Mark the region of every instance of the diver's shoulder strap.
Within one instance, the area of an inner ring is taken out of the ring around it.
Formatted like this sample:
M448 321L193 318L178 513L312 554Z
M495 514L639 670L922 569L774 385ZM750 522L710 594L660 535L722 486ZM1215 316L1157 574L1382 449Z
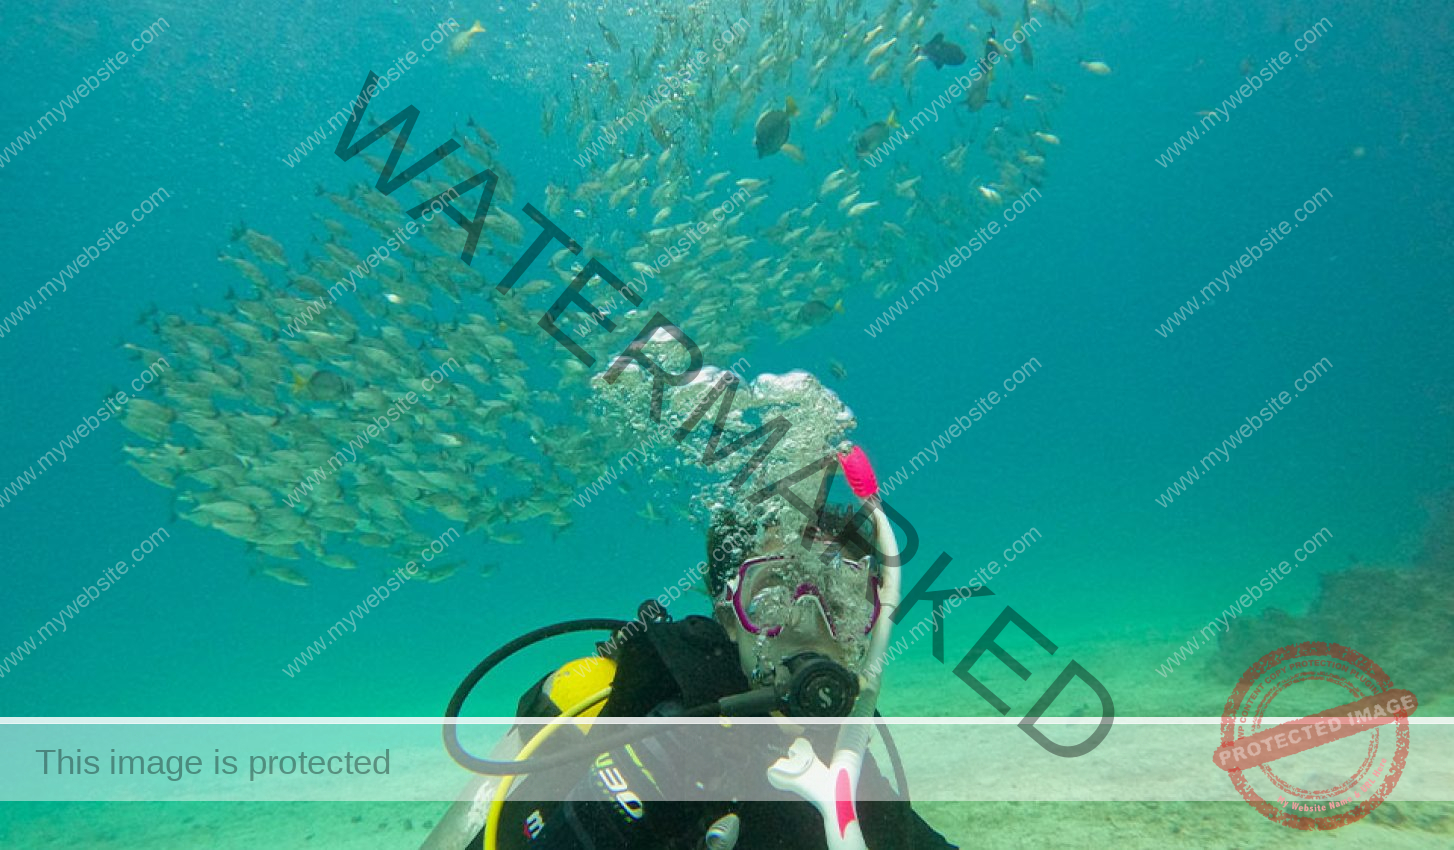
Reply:
M670 701L689 707L708 704L750 688L740 668L736 647L716 620L696 615L673 621L650 599L632 620L597 647L597 654L573 660L541 678L518 700L517 717L555 717L593 695L609 687L611 695L604 706L585 712L581 716L646 716L660 704Z
M640 605L636 617L614 632L608 640L596 643L596 655L574 659L544 676L523 694L517 705L517 717L558 717L582 700L613 686L617 668L616 661L619 650L647 625L670 622L670 617L656 599L648 599ZM601 712L599 707L582 712L580 716L596 716Z
M611 698L602 713L606 716L645 716L663 702L676 701L687 708L712 703L726 696L746 691L749 685L740 667L736 648L719 624L710 618L693 615L676 621L634 622L618 634L626 637L616 648L617 669ZM636 633L626 635L633 625Z

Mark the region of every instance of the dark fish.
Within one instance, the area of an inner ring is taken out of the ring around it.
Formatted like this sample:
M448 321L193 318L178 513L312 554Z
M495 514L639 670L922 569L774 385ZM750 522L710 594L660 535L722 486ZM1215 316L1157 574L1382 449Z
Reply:
M598 26L608 46L614 51L619 51L621 46L616 36L604 23L598 19Z
M293 376L295 393L316 401L339 401L350 395L352 391L347 382L338 374L325 370L318 370L305 381L298 375Z
M992 27L986 37L985 42L984 60L992 66L997 60L992 57L997 56L1002 57L1006 56L1005 52L997 40L997 34L996 29Z
M970 111L977 112L987 103L993 76L993 70L984 75L969 88L964 103Z
M472 116L467 116L467 127L473 128L480 141L488 147L494 149L498 149L498 144L487 131L473 120Z
M877 149L889 136L896 129L900 127L894 111L885 121L875 122L860 133L855 142L855 149L858 156L863 157Z
M1019 50L1022 52L1025 63L1028 67L1033 67L1034 63L1034 53L1030 42L1021 25L1017 24L1015 29L1015 33L1021 45Z
M942 32L933 37L930 42L918 48L916 52L926 57L935 65L936 69L941 69L945 66L960 66L966 61L966 54L959 45L946 41Z
M840 313L844 312L841 300L831 307L823 301L815 299L804 305L799 312L799 320L811 327L820 327L830 321L834 312Z
M977 112L988 102L990 85L993 81L997 58L1004 55L996 39L996 30L992 27L985 39L984 56L976 63L983 74L968 90L964 103L972 112Z
M759 158L769 156L779 151L789 138L791 127L791 118L798 114L798 108L790 95L786 101L785 109L765 112L757 121L754 142Z
M669 130L659 123L653 120L648 122L648 127L653 137L660 146L664 149L668 148L674 143L675 139Z

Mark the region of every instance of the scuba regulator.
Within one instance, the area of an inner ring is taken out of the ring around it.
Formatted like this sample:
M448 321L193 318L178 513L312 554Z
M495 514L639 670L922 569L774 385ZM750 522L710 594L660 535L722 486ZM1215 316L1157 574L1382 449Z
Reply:
M846 717L851 711L859 691L858 678L851 671L824 655L813 652L803 652L784 659L783 666L787 675L780 675L774 685L723 698L717 704L720 714L727 716L764 716L778 710L791 717Z
M684 710L681 717L767 716L775 712L798 718L848 717L861 690L856 674L821 653L805 651L784 658L772 685L734 694ZM546 755L511 761L483 759L465 750L458 737L458 725L450 721L443 726L444 743L453 760L470 771L487 775L516 776L589 761L600 753L619 746L639 742L654 733L652 727L624 727L616 731L598 730L588 742ZM592 619L567 621L531 631L505 644L480 662L459 685L446 710L446 719L458 718L467 698L490 671L525 648L554 637L586 631L609 631L618 636L645 622L647 629L670 622L664 612L650 612L646 603L635 621ZM886 727L878 726L890 751L897 778L902 777L902 768Z

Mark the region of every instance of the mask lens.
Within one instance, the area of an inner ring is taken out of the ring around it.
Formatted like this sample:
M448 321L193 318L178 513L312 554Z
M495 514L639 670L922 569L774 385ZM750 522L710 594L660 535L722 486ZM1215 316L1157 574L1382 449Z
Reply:
M749 622L758 628L775 634L786 622L793 598L788 588L781 585L770 585L757 590L752 595L745 608Z
M739 571L739 580L733 595L734 608L745 629L755 634L776 635L786 622L795 601L802 596L813 596L820 603L835 634L842 628L846 634L865 633L871 630L878 614L878 579L866 562L845 561L839 555L826 564L782 555L745 561Z
M825 575L825 591L821 596L824 600L826 609L835 628L842 628L851 633L870 631L877 617L878 609L878 579L870 570L867 562L842 561Z

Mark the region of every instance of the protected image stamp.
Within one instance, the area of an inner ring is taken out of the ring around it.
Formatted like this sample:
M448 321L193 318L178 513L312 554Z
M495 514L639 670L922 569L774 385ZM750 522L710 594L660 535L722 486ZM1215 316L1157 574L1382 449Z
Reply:
M1380 667L1355 651L1334 643L1308 642L1282 648L1266 654L1243 675L1228 700L1221 721L1221 743L1212 756L1215 765L1229 773L1234 786L1253 807L1270 820L1301 830L1329 830L1352 823L1366 816L1391 794L1406 764L1409 741L1409 717L1417 707L1417 698L1407 690L1395 688ZM1348 758L1348 778L1328 787L1300 788L1273 770L1277 761L1346 739L1356 739L1352 747L1346 745L1335 752ZM1264 719L1275 698L1281 695L1294 696L1299 685L1311 689L1318 681L1346 691L1351 699L1310 715L1266 727Z

